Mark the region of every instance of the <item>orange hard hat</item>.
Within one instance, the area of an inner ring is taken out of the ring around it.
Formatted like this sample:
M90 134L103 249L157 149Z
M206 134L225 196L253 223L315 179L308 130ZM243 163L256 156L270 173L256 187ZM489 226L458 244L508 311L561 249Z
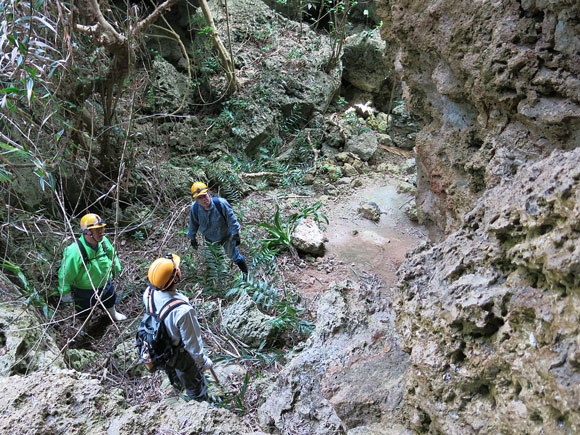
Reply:
M168 289L173 283L178 283L181 278L180 264L181 260L179 256L175 254L167 254L165 257L159 258L150 265L148 272L148 279L152 286L161 291Z

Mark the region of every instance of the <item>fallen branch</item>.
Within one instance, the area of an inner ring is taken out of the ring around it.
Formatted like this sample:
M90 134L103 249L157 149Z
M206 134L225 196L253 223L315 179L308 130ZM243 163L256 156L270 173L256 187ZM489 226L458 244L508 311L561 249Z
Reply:
M398 148L382 145L378 145L378 148L389 152L398 155L406 157L414 157L415 153L411 151L405 151Z
M347 138L346 134L344 130L340 124L336 121L333 120L334 117L339 117L335 114L333 114L328 120L328 122L338 128L339 132L339 133L345 142L346 142Z
M311 140L310 136L310 132L307 132L306 138L313 152L314 156L313 160L314 160L315 163L318 159L318 151L314 146Z
M267 176L279 176L282 175L276 172L266 172L248 173L243 172L238 175L243 178L257 178Z

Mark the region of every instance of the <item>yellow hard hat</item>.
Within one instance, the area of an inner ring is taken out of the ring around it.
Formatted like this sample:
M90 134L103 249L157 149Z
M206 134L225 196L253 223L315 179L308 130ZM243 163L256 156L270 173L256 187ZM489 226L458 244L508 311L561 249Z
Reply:
M98 228L106 226L105 222L98 214L90 213L85 215L81 218L80 225L82 231L89 229Z
M198 195L207 193L208 192L208 188L206 184L198 181L199 182L194 182L192 186L191 187L191 191L193 198L196 198Z
M157 289L162 291L167 289L174 283L178 283L181 278L181 272L179 268L181 259L177 254L167 254L165 257L159 258L150 265L148 272L148 278L151 285Z

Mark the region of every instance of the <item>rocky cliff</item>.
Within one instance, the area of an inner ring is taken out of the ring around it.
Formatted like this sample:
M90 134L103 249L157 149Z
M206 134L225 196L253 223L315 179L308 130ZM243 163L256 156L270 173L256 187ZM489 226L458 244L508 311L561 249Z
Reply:
M400 269L400 295L396 308L398 329L403 334L406 350L411 354L407 393L408 419L416 431L430 430L447 434L484 433L544 433L577 433L580 428L580 386L580 349L578 339L580 240L578 217L580 213L580 149L570 152L556 151L547 159L520 170L515 180L507 181L486 192L460 228L441 244L420 248Z
M380 12L384 18L383 37L397 49L394 59L411 113L422 118L423 126L416 143L418 174L418 212L421 222L439 229L442 242L418 249L401 268L396 322L411 360L405 398L407 421L415 431L454 434L477 433L576 433L580 430L578 334L580 252L579 248L580 149L580 3L573 1L437 2L397 1L381 3Z
M477 198L486 190L515 175L522 164L543 159L555 149L572 149L580 145L580 4L573 0L548 1L536 0L479 2L467 1L453 2L400 0L392 2L379 2L383 21L382 34L389 44L397 47L394 61L402 81L406 101L412 113L422 119L424 127L417 138L416 149L418 156L418 207L421 221L447 232L457 228L464 214L472 209Z

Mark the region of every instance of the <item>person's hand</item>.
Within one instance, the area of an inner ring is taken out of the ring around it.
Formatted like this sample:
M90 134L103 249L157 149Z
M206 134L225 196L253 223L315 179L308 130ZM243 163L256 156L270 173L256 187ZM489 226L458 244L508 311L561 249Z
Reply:
M208 357L206 356L205 355L204 360L203 370L208 370L212 368L214 364L212 360Z
M66 292L68 293L61 294L61 301L64 303L71 303L73 302L73 298L71 293L70 292Z
M191 242L191 246L195 251L198 247L198 244L196 238L192 239L191 238L190 244Z
M235 246L241 245L240 244L241 242L239 232L238 234L234 234L232 238L234 242Z

